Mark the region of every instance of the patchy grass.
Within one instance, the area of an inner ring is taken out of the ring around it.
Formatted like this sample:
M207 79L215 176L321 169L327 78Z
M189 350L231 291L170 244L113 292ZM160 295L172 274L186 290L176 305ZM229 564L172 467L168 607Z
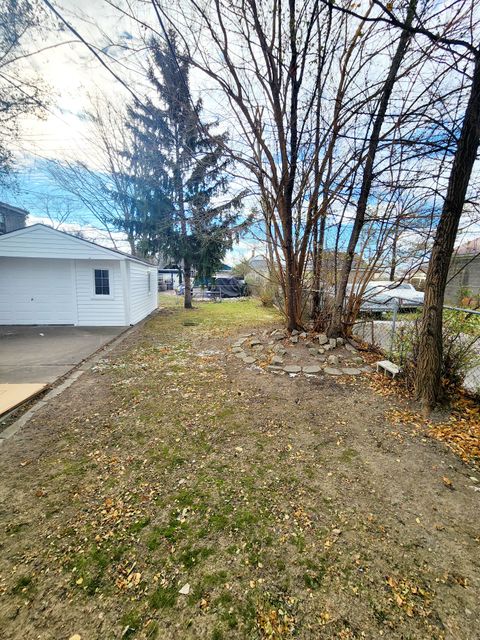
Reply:
M40 636L68 638L76 634L89 639L278 640L293 638L357 639L372 638L439 640L449 637L474 638L480 613L477 598L477 544L473 521L475 492L467 486L453 456L448 458L450 486L441 467L449 454L403 431L394 418L395 398L378 396L362 382L290 379L247 370L229 352L235 336L272 327L281 320L274 310L262 308L256 300L201 304L193 311L182 310L180 298L161 296L162 311L41 412L21 438L4 445L0 473L4 483L2 511L4 518L0 571L2 637L8 640Z

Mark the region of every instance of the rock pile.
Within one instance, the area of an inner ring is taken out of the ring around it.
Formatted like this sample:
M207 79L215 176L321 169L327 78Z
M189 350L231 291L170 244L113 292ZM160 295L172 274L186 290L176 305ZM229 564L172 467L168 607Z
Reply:
M310 376L322 375L339 376L343 375L356 376L364 372L370 372L371 368L366 364L353 345L345 342L343 338L329 338L324 334L313 335L295 330L290 333L283 329L277 329L270 332L266 331L256 334L246 334L239 337L232 345L231 350L233 354L247 365L253 365L275 374L286 374L293 377L299 374Z

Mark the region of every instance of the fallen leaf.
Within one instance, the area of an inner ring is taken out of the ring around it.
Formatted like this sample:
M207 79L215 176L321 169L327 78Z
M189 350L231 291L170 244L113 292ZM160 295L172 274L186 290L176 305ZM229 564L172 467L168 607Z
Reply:
M190 587L189 583L186 583L179 591L180 594L184 595L188 595L190 592Z
M443 477L443 482L446 487L453 490L453 484L451 480L446 476Z

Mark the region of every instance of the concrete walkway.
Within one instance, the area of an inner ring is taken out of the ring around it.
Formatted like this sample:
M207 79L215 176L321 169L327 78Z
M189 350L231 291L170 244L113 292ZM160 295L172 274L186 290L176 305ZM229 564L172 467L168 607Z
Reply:
M0 326L0 383L52 383L82 361L125 330L125 327L77 327L55 326Z

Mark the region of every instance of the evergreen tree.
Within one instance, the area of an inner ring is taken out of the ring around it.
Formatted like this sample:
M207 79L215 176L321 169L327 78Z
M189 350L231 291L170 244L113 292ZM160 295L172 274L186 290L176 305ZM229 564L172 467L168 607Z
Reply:
M137 215L144 227L143 253L161 252L174 261L183 263L185 282L185 308L191 308L191 288L192 268L201 276L208 277L218 268L245 222L239 222L239 209L245 193L228 198L229 181L227 170L230 162L224 152L227 135L212 132L216 124L201 121L202 105L200 100L194 104L190 93L188 60L178 52L175 34L171 32L167 43L151 40L152 61L147 75L156 95L142 104L136 103L129 110L134 146L130 157L132 172L138 182L142 196L136 203Z

